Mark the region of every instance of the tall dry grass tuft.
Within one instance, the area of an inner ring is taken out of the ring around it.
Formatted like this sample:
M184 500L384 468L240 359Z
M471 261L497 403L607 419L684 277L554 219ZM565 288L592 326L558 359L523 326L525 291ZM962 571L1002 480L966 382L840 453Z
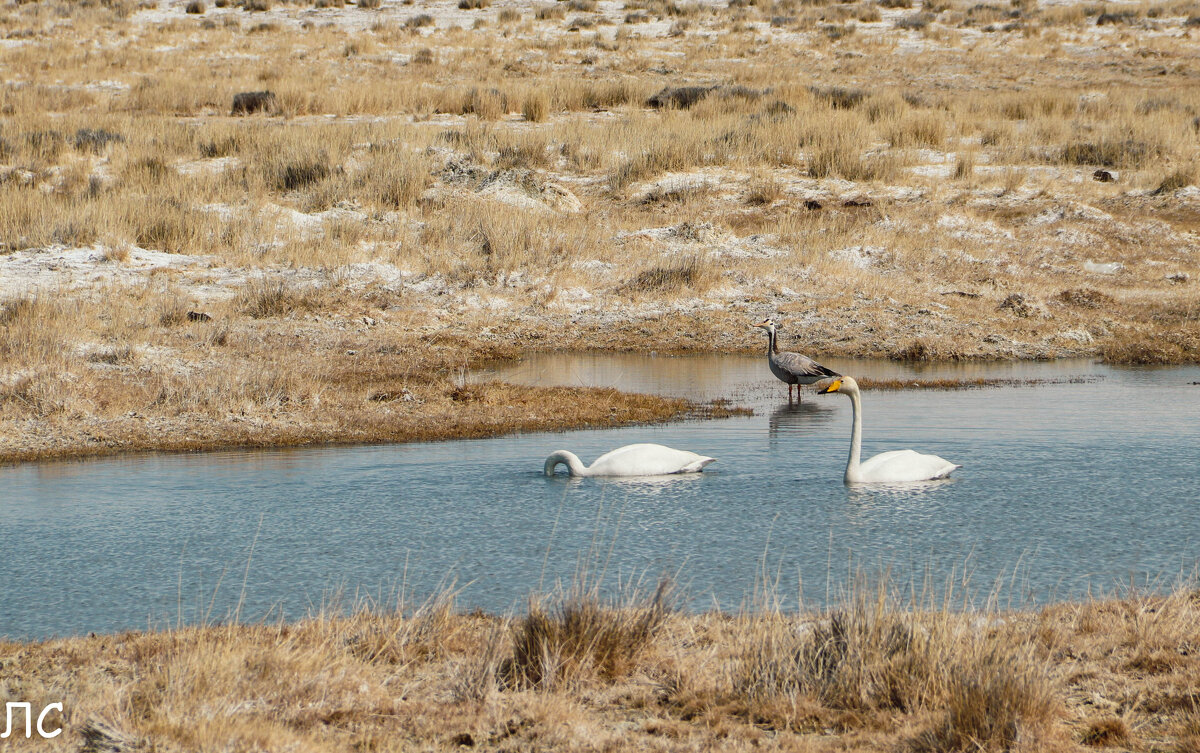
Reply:
M874 590L859 583L839 607L805 620L785 615L773 607L745 620L745 640L731 677L732 694L754 708L770 715L780 709L825 709L831 717L839 713L897 712L934 714L935 722L906 743L912 751L960 751L1009 748L1024 732L1038 733L1054 718L1055 700L1044 661L1030 645L1009 641L987 612L956 612L947 606L923 611L903 606L885 581Z
M306 311L319 308L324 298L324 291L312 286L303 286L293 281L285 279L273 279L264 275L250 281L235 298L235 304L240 311L255 319L281 317L297 311Z
M604 603L596 587L572 591L549 600L532 599L526 616L516 621L512 628L512 658L501 666L501 678L509 685L547 690L574 685L588 678L612 681L628 674L662 627L669 612L671 588L669 582L664 579L650 597L629 599L625 604Z
M674 294L686 289L698 293L704 293L715 281L720 273L708 262L697 255L685 255L649 267L641 271L621 285L619 291L628 294Z

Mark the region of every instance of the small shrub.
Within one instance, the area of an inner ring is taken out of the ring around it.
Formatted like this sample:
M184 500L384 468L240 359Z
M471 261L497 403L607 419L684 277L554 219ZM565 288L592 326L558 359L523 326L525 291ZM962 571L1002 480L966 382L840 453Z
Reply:
M274 156L264 164L264 176L274 189L280 191L292 191L310 186L328 177L333 172L327 157L323 152L315 155L289 156L284 155Z
M1195 174L1189 170L1178 170L1166 176L1153 193L1155 195L1170 193L1189 186L1195 185L1196 181Z
M957 156L953 176L957 180L968 180L973 177L976 161L976 155L973 150L959 152Z
M206 11L206 7L203 0L189 0L185 8L185 12L188 14L203 15Z
M472 88L469 93L464 104L464 114L474 114L485 120L496 120L504 116L509 111L509 103L506 95L498 89L492 88L483 89L479 88Z
M523 116L527 121L534 122L540 122L545 120L548 114L550 105L549 97L543 90L538 90L527 95L523 101L521 111Z
M519 22L521 18L521 14L517 10L510 8L505 8L498 14L497 19L500 24L510 24Z
M357 8L373 10L381 7L381 0L357 0Z
M867 96L866 92L860 89L849 89L838 87L824 88L810 87L809 91L816 98L826 103L834 109L852 109L863 103Z
M540 5L535 11L534 15L537 20L553 20L565 18L565 10L560 4Z
M594 12L597 8L597 4L596 0L568 0L567 4L567 8L572 11L579 12Z
M272 0L245 0L243 6L245 10L253 12L263 12L271 10L272 6Z
M474 10L488 8L491 4L491 0L459 0L458 7L459 9L468 10Z
M1064 163L1087 166L1096 165L1107 167L1137 167L1150 158L1159 156L1161 150L1145 142L1130 139L1116 140L1105 139L1097 142L1077 142L1069 144L1063 148L1060 154L1060 161Z
M73 142L75 148L81 151L88 151L94 153L100 153L109 145L115 143L124 143L126 140L124 136L101 128L95 129L82 128L76 131Z
M511 632L512 656L499 668L499 676L509 686L549 689L592 676L610 680L627 675L662 627L668 613L669 588L664 581L650 599L629 606L605 605L594 591L567 595L551 606L536 602L531 603L527 615L516 622Z
M1066 305L1083 308L1100 308L1114 303L1114 298L1100 291L1088 288L1064 290L1056 296L1056 300Z
M422 48L413 55L411 62L418 65L432 65L435 61L434 52L429 48Z
M284 279L271 280L264 276L250 282L234 299L239 311L257 319L283 316L296 311L310 310L317 307L320 297L314 289L308 288L302 289L292 282ZM186 318L186 307L183 316Z
M1092 721L1082 735L1080 741L1085 745L1098 747L1123 746L1128 744L1130 737L1130 731L1124 721L1116 717Z
M700 292L708 287L714 275L713 271L699 256L684 256L674 260L656 265L637 274L621 286L621 292L651 293L672 293L686 287Z
M898 29L921 31L925 29L934 19L934 15L927 13L921 12L899 18L894 23L894 27Z
M435 22L431 14L418 14L407 18L404 24L404 28L414 29L433 26Z
M754 181L750 186L745 198L746 203L752 206L768 206L783 197L783 189L779 182L770 177L765 177Z

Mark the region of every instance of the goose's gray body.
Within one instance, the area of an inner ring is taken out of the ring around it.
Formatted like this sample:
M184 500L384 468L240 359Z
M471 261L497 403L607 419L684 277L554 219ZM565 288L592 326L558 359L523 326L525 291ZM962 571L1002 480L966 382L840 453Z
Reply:
M801 354L792 352L779 352L777 345L777 333L775 323L769 319L755 326L765 329L768 334L768 359L771 372L780 380L789 385L789 401L791 397L793 386L812 384L825 378L841 376L836 372L823 366L811 358Z

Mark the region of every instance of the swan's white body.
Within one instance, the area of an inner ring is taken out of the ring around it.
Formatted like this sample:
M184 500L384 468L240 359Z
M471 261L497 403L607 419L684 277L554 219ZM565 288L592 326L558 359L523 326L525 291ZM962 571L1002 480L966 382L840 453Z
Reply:
M544 467L545 475L553 475L558 464L566 464L571 476L648 476L699 472L707 465L716 461L712 458L656 444L633 444L616 449L601 456L590 466L585 466L576 454L563 450L556 451L547 458Z
M838 377L820 390L819 394L842 392L852 400L853 422L850 451L844 478L845 483L897 483L923 481L945 478L955 469L962 467L938 456L919 453L912 450L889 451L874 456L864 462L860 462L861 450L861 410L860 391L856 382L851 377Z

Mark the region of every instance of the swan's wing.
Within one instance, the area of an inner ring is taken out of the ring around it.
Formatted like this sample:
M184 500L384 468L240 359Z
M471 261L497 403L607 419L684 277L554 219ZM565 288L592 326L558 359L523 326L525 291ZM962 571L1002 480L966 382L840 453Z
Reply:
M899 482L928 480L947 477L953 470L962 467L938 456L919 453L912 450L888 451L874 456L861 464L860 472L864 480L878 482Z
M808 357L794 352L783 352L774 355L773 360L779 367L794 377L799 378L811 378L815 381L827 377L840 376L840 374L825 367Z
M590 466L591 475L628 476L637 476L660 475L698 471L715 460L691 452L679 450L656 444L636 444L618 448L603 455Z

